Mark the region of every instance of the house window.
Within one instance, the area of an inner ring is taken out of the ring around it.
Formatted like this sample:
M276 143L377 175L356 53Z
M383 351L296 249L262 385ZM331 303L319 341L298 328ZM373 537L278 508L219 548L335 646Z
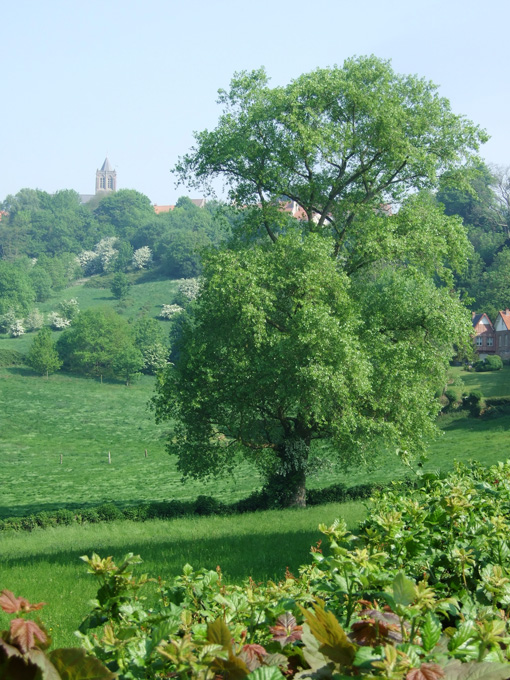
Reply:
M100 180L100 187L101 189L105 189L105 177L101 177Z
M488 337L487 340L487 346L492 347L493 345L493 339L492 337Z
M478 346L482 346L483 342L483 340L482 336L477 336L476 339L476 345Z
M505 344L504 342L505 346L508 346L508 336L509 335L505 334Z
M111 177L108 177L108 189L113 189L113 177L109 176Z

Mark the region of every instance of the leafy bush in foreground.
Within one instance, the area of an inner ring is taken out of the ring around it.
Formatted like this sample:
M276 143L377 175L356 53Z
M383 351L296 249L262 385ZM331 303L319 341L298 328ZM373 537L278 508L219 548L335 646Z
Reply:
M333 680L355 677L395 680L504 680L510 677L510 462L487 469L477 466L472 470L459 466L446 478L425 474L417 488L410 491L399 484L374 496L371 517L360 525L359 535L350 535L342 521L321 529L329 543L329 554L323 554L319 546L312 550L312 564L302 568L297 578L288 572L283 582L261 585L250 580L240 587L224 584L221 571L195 571L187 564L182 575L159 587L160 597L155 606L148 607L141 592L150 579L132 575L141 558L128 555L120 566L96 555L83 558L100 585L93 609L80 626L80 636L87 651L94 654L122 678L197 678L201 680L280 680L284 678Z
M114 680L115 676L96 658L88 654L82 649L57 649L45 654L51 643L51 641L46 630L40 621L34 622L28 615L41 609L45 603L32 604L22 597L16 597L11 591L3 590L0 595L0 608L6 613L16 615L10 622L9 630L0 632L0 677L4 680L83 680L87 678L97 680Z

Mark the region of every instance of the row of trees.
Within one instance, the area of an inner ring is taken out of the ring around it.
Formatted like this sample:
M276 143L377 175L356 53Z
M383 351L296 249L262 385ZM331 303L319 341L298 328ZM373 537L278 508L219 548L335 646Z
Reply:
M27 357L27 363L37 372L48 375L63 367L68 371L101 378L121 378L128 384L142 372L152 374L166 366L169 350L160 325L154 318L143 317L130 324L112 309L106 307L87 310L78 314L71 327L64 331L55 344L49 327L44 327L35 337Z
M135 190L121 190L82 205L78 193L68 190L60 191L53 195L39 190L23 189L14 196L8 196L0 206L4 213L0 222L0 258L12 261L21 257L38 258L42 256L59 257L66 253L78 254L92 251L101 242L116 239L115 262L110 263L113 270L124 270L130 266L134 251L148 246L154 254L154 263L170 276L177 278L195 276L199 270L199 248L206 246L215 245L223 239L230 229L229 212L213 201L201 209L187 198L181 198L172 212L157 215L148 198ZM225 215L220 219L213 219L220 212Z
M435 418L440 406L434 395L446 379L446 370L455 348L469 341L470 315L454 290L454 273L464 269L471 247L460 217L446 214L434 195L447 181L450 191L466 187L466 169L478 163L475 153L488 136L483 130L453 111L428 80L396 74L388 62L372 57L347 60L341 68L321 69L302 76L284 87L271 87L264 70L235 75L228 90L219 92L223 112L215 129L197 133L195 146L175 167L180 181L204 188L221 177L233 205L243 206L243 218L228 245L206 255L200 297L183 321L174 364L160 376L153 404L158 420L173 419L178 425L168 446L184 476L199 477L227 472L245 456L265 475L267 487L282 504L305 504L307 474L331 460L346 466L373 459L382 448L399 451L403 458L423 452L436 427ZM281 210L281 200L294 200L307 215L301 223L287 219Z

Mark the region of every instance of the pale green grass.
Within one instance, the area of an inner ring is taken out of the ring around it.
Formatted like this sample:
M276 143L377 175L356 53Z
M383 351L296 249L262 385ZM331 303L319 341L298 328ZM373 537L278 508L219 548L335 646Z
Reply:
M300 565L310 562L309 551L322 538L317 526L322 522L329 524L337 517L343 517L353 531L367 513L363 504L345 503L302 509L264 512L239 516L177 519L172 521L155 520L144 523L118 522L110 524L62 527L25 533L2 533L0 568L0 589L6 588L33 601L48 602L42 613L42 619L50 627L56 645L76 645L73 632L89 609L87 603L95 594L97 586L94 578L86 573L86 566L78 557L95 551L102 556L112 555L119 560L128 552L140 554L144 561L137 571L165 579L178 575L187 562L197 569L202 567L215 569L218 564L223 571L226 582L239 583L250 576L260 582L283 579L287 567L296 574ZM5 625L6 618L0 616L0 625Z

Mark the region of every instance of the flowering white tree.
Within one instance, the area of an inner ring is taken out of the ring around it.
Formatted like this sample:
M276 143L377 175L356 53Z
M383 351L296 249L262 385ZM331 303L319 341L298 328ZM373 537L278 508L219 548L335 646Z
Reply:
M11 327L16 321L16 315L13 309L9 309L6 313L0 316L0 332L4 333L8 333Z
M200 288L200 280L197 278L189 278L185 279L181 279L178 283L178 290L181 296L187 301L192 301L196 299L198 295Z
M11 337L18 337L22 336L25 332L25 329L23 325L23 321L19 319L18 319L10 326L9 331Z
M167 355L168 357L168 348L158 341L157 343L142 349L142 353L144 360L144 371L150 374L155 374L162 369L168 364Z
M144 246L136 250L133 254L133 266L137 269L142 269L149 265L152 259L152 251L148 246Z
M79 312L79 304L77 299L73 298L68 300L64 300L60 302L59 307L60 315L65 319L72 321L76 316Z
M115 237L108 237L101 240L95 247L95 251L100 261L102 272L108 272L115 259L119 251L114 247L119 240Z
M99 261L97 253L93 251L83 251L76 257L85 275L90 275L98 272Z
M44 324L44 314L40 312L36 307L28 315L25 320L25 329L28 331L34 331L38 330L42 328Z
M158 317L162 319L168 320L177 314L183 311L183 309L181 306L174 304L169 304L165 305L162 305L162 309Z
M71 325L71 321L63 317L57 312L50 312L48 316L48 324L55 330L63 330Z

